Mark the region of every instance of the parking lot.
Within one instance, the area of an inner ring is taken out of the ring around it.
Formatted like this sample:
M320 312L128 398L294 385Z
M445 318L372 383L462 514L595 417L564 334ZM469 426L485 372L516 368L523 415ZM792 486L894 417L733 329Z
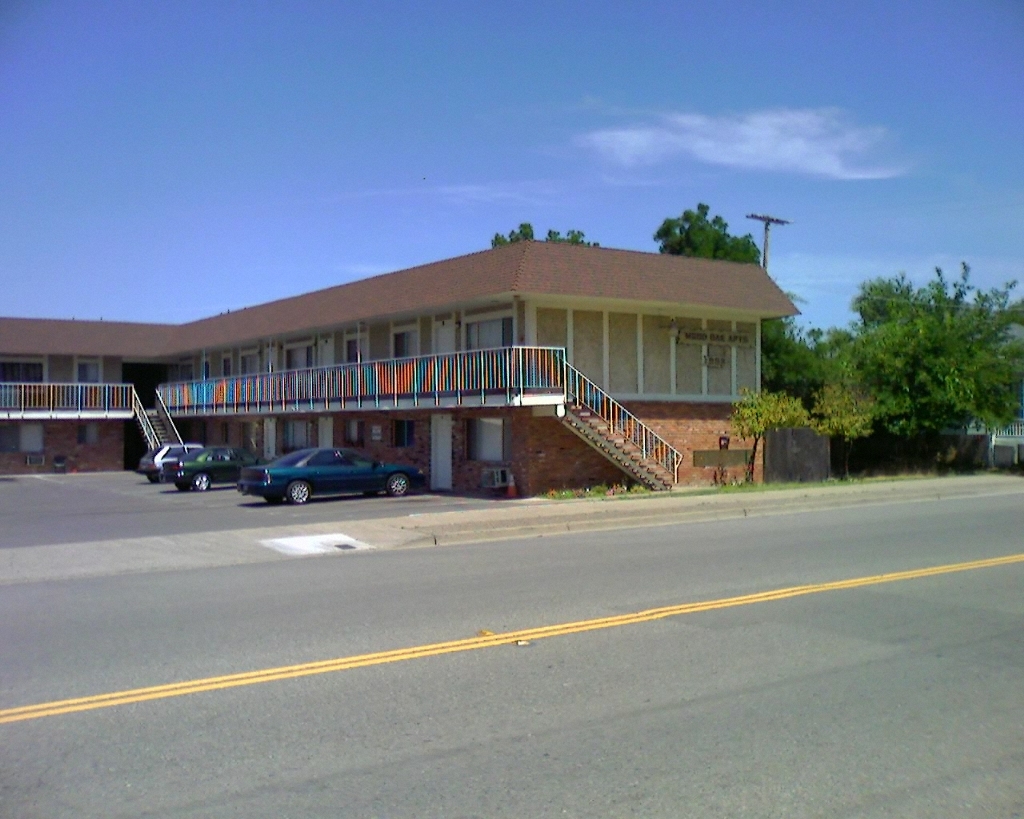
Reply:
M224 531L338 521L376 519L464 509L481 509L501 504L503 499L420 493L398 498L356 495L316 499L303 506L271 506L260 499L241 496L232 485L213 488L206 492L178 492L173 485L148 483L144 477L131 472L58 475L0 476L0 549L101 540Z

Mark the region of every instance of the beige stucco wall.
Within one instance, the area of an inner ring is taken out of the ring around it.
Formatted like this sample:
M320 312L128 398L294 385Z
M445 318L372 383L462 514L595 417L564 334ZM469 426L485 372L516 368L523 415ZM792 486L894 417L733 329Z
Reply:
M609 313L609 391L613 393L638 393L637 328L637 314Z
M670 332L668 320L660 316L643 316L644 389L644 394L665 395L671 392L670 349Z
M390 324L376 324L370 326L368 331L369 339L369 359L374 360L390 358L391 354Z
M567 347L567 311L563 309L545 308L538 308L536 312L537 330L537 345L544 347Z
M572 353L574 366L589 378L600 385L604 383L603 365L604 361L604 350L603 313L596 311L573 311L573 346Z
M54 355L49 356L47 369L48 373L47 379L52 382L59 382L69 383L75 381L75 376L72 356Z

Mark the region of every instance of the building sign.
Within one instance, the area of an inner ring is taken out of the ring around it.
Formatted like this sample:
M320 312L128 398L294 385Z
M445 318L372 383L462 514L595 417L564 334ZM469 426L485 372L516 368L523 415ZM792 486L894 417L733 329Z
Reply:
M679 333L679 343L696 344L722 344L749 347L754 345L754 340L750 333L709 331L701 330L684 330Z
M383 437L382 432L382 425L377 424L373 424L371 427L371 440L377 442L381 442Z

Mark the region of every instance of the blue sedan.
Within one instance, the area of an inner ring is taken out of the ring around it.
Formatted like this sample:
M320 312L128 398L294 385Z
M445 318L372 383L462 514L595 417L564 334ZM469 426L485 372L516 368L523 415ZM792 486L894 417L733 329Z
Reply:
M405 495L410 489L422 487L425 483L424 473L414 466L374 461L353 450L330 448L311 448L292 452L266 465L243 468L237 486L241 494L261 496L269 503L280 503L286 500L294 504L303 504L314 496L361 492L370 494L383 491L394 497Z

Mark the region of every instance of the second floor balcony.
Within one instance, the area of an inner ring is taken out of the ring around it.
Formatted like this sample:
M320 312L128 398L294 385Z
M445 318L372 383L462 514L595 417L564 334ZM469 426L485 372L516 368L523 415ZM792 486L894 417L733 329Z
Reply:
M171 416L254 415L299 412L324 412L363 409L474 406L515 406L560 404L566 400L566 360L563 348L527 347L508 347L406 358L378 360L291 371L242 375L160 385L157 392Z
M129 419L133 417L135 396L133 385L120 383L9 383L0 383L0 419L12 420L93 419Z

